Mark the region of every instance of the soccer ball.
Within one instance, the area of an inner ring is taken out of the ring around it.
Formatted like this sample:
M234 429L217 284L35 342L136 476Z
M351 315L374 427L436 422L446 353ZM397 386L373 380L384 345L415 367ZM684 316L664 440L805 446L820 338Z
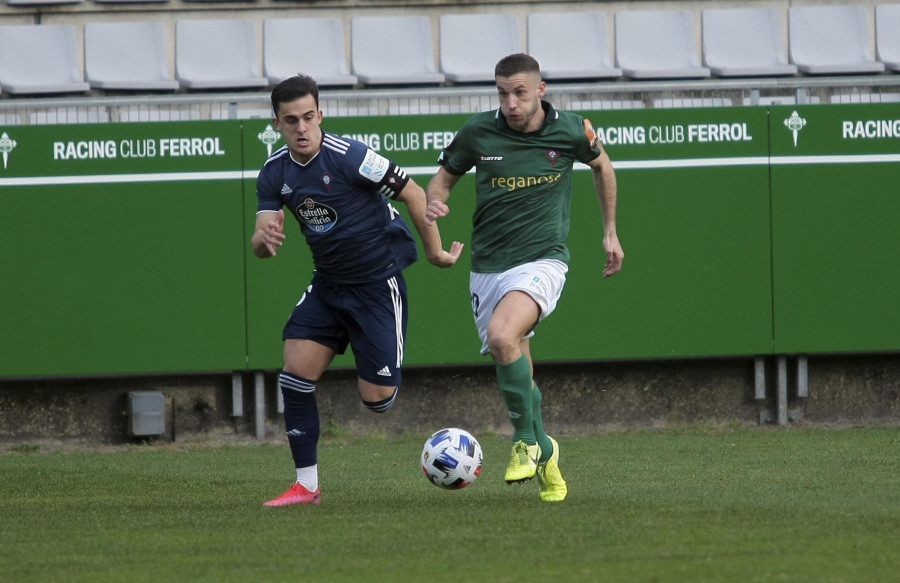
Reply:
M439 487L446 489L457 490L465 487L473 482L481 472L482 464L482 450L480 444L471 434L464 430L456 428L447 428L436 432L429 437L424 446L421 456L421 463L423 471L430 482Z

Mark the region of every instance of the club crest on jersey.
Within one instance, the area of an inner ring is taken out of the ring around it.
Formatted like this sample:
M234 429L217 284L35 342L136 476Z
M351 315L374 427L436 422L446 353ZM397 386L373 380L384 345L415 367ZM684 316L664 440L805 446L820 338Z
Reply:
M331 191L330 187L331 185L332 179L329 174L327 174L327 173L323 175L322 180L326 187L329 192Z
M315 201L310 198L306 198L295 210L295 214L302 223L315 232L319 233L323 233L332 229L337 221L337 215L333 208Z
M555 150L550 150L546 152L546 155L550 161L552 167L555 163L559 156L559 153Z

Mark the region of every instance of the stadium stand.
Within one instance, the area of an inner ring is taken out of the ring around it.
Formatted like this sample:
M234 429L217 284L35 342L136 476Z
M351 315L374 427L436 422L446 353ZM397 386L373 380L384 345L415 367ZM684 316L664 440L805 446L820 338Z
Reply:
M884 63L886 67L894 71L900 71L900 4L886 4L876 6L875 11L876 35L876 54L879 61Z
M474 112L495 106L495 91L488 87L498 55L525 47L541 61L550 94L564 108L588 104L599 109L653 107L675 102L686 108L707 103L744 105L825 103L853 98L890 101L900 85L900 30L897 23L900 4L877 5L878 0L862 0L866 5L709 9L714 3L676 1L666 5L684 10L645 10L639 3L620 8L594 4L554 5L554 12L542 12L537 3L521 2L494 9L493 15L460 5L401 7L372 3L356 8L328 7L309 0L290 7L280 0L253 0L221 3L185 0L86 0L68 5L32 0L0 0L0 57L0 119L6 126L53 118L32 113L56 108L59 123L109 118L115 121L267 117L269 88L288 75L307 71L319 80L331 116ZM132 41L128 47L147 50L127 58L128 67L101 69L95 57L125 57L126 49L94 50L97 31L109 25L137 22L155 23L154 41ZM457 57L452 57L446 25L456 20L467 24ZM823 48L803 48L803 26L828 40ZM69 26L68 39L27 43L59 26ZM184 31L210 21L233 27L234 31ZM491 58L488 50L501 35L508 40L507 49ZM297 50L296 37L316 51ZM486 63L477 74L471 72L482 58ZM161 26L164 58L157 46ZM822 17L812 14L820 10L838 14ZM492 34L477 34L486 22ZM804 49L813 56L804 62Z
M619 11L615 15L615 34L616 62L626 76L633 79L705 78L710 76L710 70L699 65L696 37L692 12L685 10L658 10L638 11Z
M229 89L264 88L268 86L268 80L261 76L256 30L252 21L245 19L201 19L197 20L180 20L176 22L176 77L182 86L188 89Z
M796 66L787 63L785 47L782 32L782 23L777 10L764 8L742 9L711 9L702 12L702 45L703 65L709 68L713 74L722 77L771 76L794 75L799 71Z
M542 75L549 80L588 80L611 79L622 76L622 69L612 66L609 35L606 14L596 11L579 12L532 13L527 16L527 32L528 52L541 63Z
M507 55L522 52L518 19L516 15L504 13L472 13L443 15L439 18L440 69L448 81L456 83L479 82L494 82L494 68L498 60Z
M84 46L85 78L93 89L140 91L175 90L180 86L168 70L163 28L160 22L146 20L123 22L96 22L84 24Z
M422 15L391 15L387 16L358 16L351 19L351 55L352 71L362 83L368 85L439 84L445 82L445 76L437 70L435 64L431 22L429 17Z
M790 56L791 60L801 72L813 75L831 74L878 73L884 71L884 64L873 60L869 39L869 29L865 9L859 5L812 6L790 7L788 11Z
M51 25L41 24L0 26L0 90L12 94L83 93L89 89L89 84L84 81L78 60L75 27L71 25Z
M342 21L337 18L281 18L277 19L266 19L263 24L263 60L264 74L272 85L290 76L302 72L315 78L320 86L354 86L358 80L356 76L349 73L344 40L344 30ZM301 39L304 47L316 47L316 51L308 50L297 50L298 39Z

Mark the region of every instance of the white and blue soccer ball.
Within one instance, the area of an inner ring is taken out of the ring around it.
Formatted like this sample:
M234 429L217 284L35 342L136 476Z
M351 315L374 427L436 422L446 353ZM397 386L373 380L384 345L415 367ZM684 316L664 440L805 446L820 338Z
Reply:
M446 489L457 490L465 487L473 482L481 472L483 458L481 444L467 431L456 428L447 428L438 431L431 435L425 443L421 456L421 463L423 471L430 482L439 487Z

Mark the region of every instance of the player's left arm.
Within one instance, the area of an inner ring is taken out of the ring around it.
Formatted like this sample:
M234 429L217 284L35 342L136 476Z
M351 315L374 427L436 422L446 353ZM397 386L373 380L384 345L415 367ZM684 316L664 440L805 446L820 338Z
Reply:
M617 198L617 183L614 169L611 161L604 148L598 145L601 154L588 163L591 169L594 184L598 197L603 217L604 233L603 244L606 255L606 264L602 275L607 278L621 270L624 254L617 235L616 222Z
M462 252L463 244L457 241L453 242L449 251L444 250L439 230L436 221L428 225L425 218L426 202L426 196L424 190L411 178L394 198L403 202L407 205L408 211L425 249L427 260L432 264L439 267L450 267L455 264Z

